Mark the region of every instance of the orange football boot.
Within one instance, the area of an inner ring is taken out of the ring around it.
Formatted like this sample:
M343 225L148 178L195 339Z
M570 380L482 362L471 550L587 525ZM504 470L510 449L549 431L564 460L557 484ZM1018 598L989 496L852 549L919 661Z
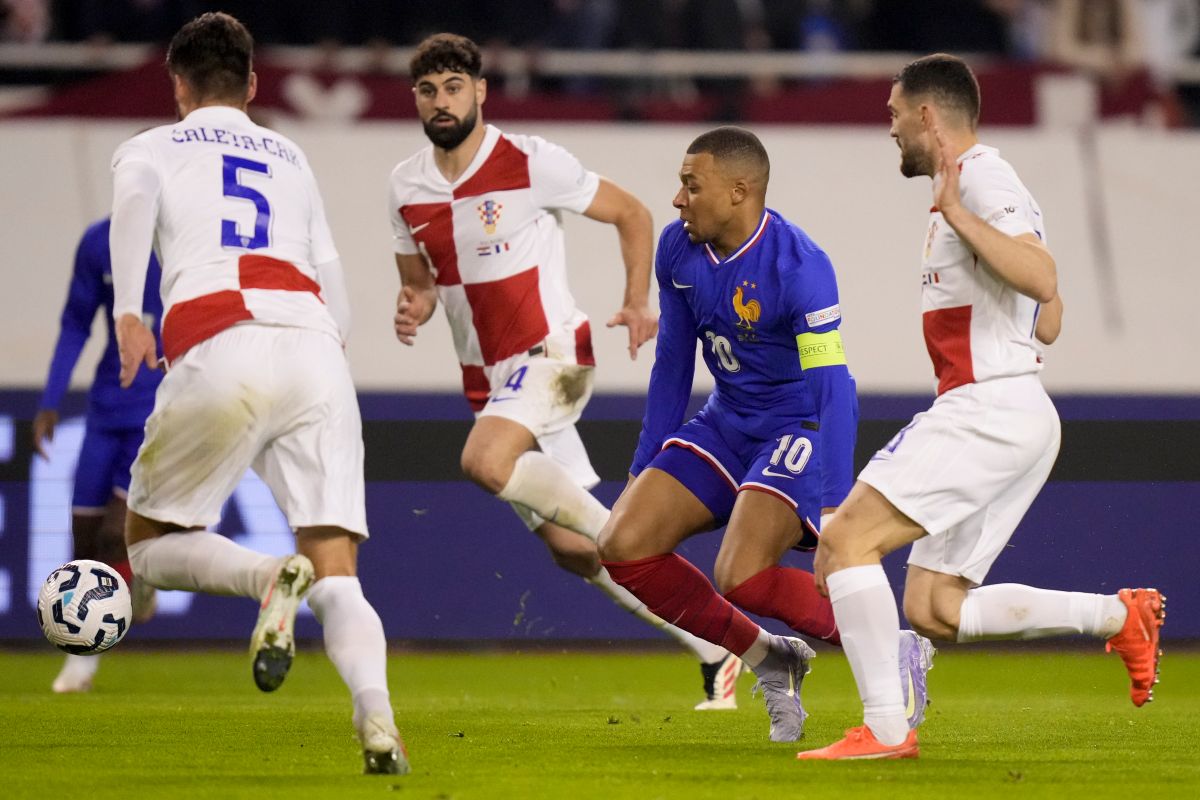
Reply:
M884 745L876 739L868 726L864 725L846 730L845 738L826 747L797 753L797 760L854 760L918 758L919 752L916 729L910 730L905 741L897 745Z
M1140 707L1153 699L1153 685L1158 683L1159 661L1162 652L1159 648L1159 633L1165 619L1166 598L1155 589L1120 589L1118 596L1128 609L1127 618L1120 632L1106 641L1106 652L1116 651L1123 661L1131 679L1130 697L1134 705Z

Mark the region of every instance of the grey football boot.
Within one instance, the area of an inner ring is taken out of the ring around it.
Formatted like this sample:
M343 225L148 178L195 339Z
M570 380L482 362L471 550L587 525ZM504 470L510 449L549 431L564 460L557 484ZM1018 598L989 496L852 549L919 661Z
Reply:
M803 734L804 722L807 715L801 704L801 687L804 677L811 671L810 662L817 655L806 643L797 638L771 635L768 655L753 670L758 678L754 688L755 693L761 689L770 719L770 740L776 742L790 742L799 740Z
M927 687L927 672L933 668L933 661L936 651L931 641L911 630L901 630L899 642L899 666L901 683L909 728L914 729L922 724L929 701Z

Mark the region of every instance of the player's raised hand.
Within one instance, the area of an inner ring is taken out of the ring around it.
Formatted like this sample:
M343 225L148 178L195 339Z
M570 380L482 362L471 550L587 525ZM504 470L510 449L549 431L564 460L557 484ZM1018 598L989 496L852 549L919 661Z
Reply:
M50 409L43 409L38 412L33 421L32 430L33 445L36 452L45 459L50 459L44 443L53 441L54 433L59 417L57 411Z
M403 286L397 300L397 309L394 319L394 327L397 338L405 345L412 346L418 327L428 320L432 314L436 305L436 293L432 291L419 290L411 286Z
M136 315L126 313L117 320L116 330L120 363L119 381L122 388L128 388L136 377L139 367L144 363L147 368L155 370L158 366L157 343L154 335Z
M647 305L624 305L607 323L607 327L625 326L628 328L629 340L628 350L632 360L636 360L638 348L643 344L656 336L658 328L658 321Z
M933 203L936 208L945 213L961 204L961 195L959 181L959 168L956 155L953 151L940 125L935 118L933 129L939 160L939 164L933 178Z

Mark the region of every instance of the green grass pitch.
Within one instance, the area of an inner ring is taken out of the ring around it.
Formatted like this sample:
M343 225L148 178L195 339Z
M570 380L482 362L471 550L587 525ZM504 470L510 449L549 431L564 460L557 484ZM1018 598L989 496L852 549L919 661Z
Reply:
M795 761L796 744L770 744L761 699L750 697L751 677L741 678L737 712L691 712L699 696L699 671L685 654L607 653L393 654L390 663L393 699L415 772L407 777L364 776L350 724L348 695L321 652L301 652L286 684L272 696L253 688L247 656L223 652L155 651L125 646L105 656L95 690L90 695L54 696L48 689L61 661L56 652L0 652L0 794L7 798L127 797L132 798L515 798L776 798L875 797L898 798L1200 798L1200 654L1168 651L1155 703L1133 709L1119 660L1098 652L943 647L930 678L933 704L921 734L922 757L916 761L809 764ZM826 745L861 717L847 662L837 650L825 649L803 689L810 714L803 747Z

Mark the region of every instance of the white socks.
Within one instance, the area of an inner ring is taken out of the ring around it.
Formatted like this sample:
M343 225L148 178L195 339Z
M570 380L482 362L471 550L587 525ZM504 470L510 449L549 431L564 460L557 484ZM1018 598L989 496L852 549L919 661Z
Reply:
M390 720L393 716L387 686L386 663L386 643L382 624L376 612L363 595L358 577L348 576L329 576L317 581L307 595L308 604L323 627L326 652L350 691L353 699L355 728L361 729L366 716L384 714Z
M705 641L682 629L665 621L651 612L644 603L626 589L613 581L607 570L602 567L593 577L586 579L588 583L599 589L607 595L618 605L648 624L669 635L686 648L692 651L701 662L712 663L722 660L728 653L725 648Z
M771 635L764 629L760 627L755 641L740 657L744 664L753 670L759 666L769 652L769 646Z
M280 563L279 557L266 555L246 548L221 535L207 530L166 534L129 545L128 553L133 573L151 585L161 589L180 590L247 597L260 600Z
M969 590L961 607L957 642L968 642L993 639L1031 639L1072 634L1085 634L1107 639L1119 632L1126 618L1127 609L1117 596L1040 589L1017 584L998 584Z
M581 534L595 541L608 518L610 511L589 492L577 484L562 467L546 454L539 451L528 451L516 460L510 480L497 495L500 499L525 506L543 519Z
M899 675L898 657L899 641L899 618L896 601L881 565L876 564L848 568L827 576L826 581L843 648L852 669L864 707L864 720L878 741L886 745L896 745L904 742L909 732Z

